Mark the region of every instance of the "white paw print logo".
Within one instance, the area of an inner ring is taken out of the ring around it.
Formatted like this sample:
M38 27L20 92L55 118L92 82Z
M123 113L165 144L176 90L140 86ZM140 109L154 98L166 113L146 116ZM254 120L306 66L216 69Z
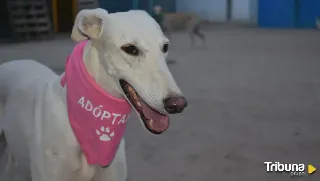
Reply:
M100 129L100 132L97 128L96 131L96 133L99 137L101 141L110 141L114 135L114 132L109 133L111 132L110 131L109 127L106 127L106 129L103 125Z

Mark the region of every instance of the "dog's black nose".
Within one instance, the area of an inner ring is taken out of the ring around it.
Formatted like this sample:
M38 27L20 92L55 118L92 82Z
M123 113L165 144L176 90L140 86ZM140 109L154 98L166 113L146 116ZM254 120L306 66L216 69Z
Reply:
M185 107L187 107L188 104L186 98L181 96L177 96L179 97L169 97L165 99L164 100L164 107L166 111L170 114L172 114L181 113Z

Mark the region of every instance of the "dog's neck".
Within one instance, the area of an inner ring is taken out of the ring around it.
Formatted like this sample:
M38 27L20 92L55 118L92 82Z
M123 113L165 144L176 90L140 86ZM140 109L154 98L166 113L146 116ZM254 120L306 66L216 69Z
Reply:
M93 78L96 82L99 85L107 92L112 95L116 97L121 98L123 97L120 92L118 85L115 79L110 75L107 72L101 63L103 61L108 61L106 60L100 60L101 56L100 58L98 51L103 49L98 45L100 44L96 43L95 43L89 40L85 47L83 52L83 56L84 64L88 72Z

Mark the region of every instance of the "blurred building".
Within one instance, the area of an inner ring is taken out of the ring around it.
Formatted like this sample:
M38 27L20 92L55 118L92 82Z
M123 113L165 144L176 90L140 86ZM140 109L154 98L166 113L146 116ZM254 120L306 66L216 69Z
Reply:
M28 37L35 35L43 36L48 35L52 32L56 33L65 32L70 32L72 28L75 17L78 11L82 9L99 7L107 10L111 13L115 12L126 11L132 9L142 9L151 12L153 5L161 5L166 12L192 12L197 14L205 20L216 22L233 22L251 24L256 24L260 27L269 28L316 28L316 20L320 15L320 0L0 0L0 21L1 25L0 32L0 38L14 37L18 34L24 35Z
M202 18L216 22L231 22L255 24L263 28L316 28L317 24L317 20L320 15L320 0L196 0L176 0L176 11L190 11L199 14ZM320 26L320 18L318 22Z
M251 23L255 24L257 17L257 6L258 0L196 0L198 1L192 0L176 0L177 11L184 11L197 13L199 15L203 18L215 22L228 22Z
M320 15L320 0L259 0L258 13L259 11L258 19L258 23L260 27L267 28L316 28L316 20Z

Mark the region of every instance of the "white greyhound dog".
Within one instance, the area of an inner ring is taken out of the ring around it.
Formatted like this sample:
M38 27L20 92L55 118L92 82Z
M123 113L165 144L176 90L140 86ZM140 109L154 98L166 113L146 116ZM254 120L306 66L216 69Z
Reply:
M180 113L187 106L187 102L174 80L165 62L169 46L167 39L156 22L146 12L138 10L109 14L106 10L98 9L80 11L76 18L71 37L74 41L79 42L69 57L66 66L65 73L60 76L56 75L52 70L41 64L31 60L16 60L5 63L0 66L0 103L2 115L0 119L0 134L4 132L8 150L17 164L21 165L30 171L30 180L35 181L126 181L127 173L123 133L131 108L137 112L146 129L155 134L160 134L168 128L169 121L168 114ZM47 52L49 56L54 56L54 52Z

